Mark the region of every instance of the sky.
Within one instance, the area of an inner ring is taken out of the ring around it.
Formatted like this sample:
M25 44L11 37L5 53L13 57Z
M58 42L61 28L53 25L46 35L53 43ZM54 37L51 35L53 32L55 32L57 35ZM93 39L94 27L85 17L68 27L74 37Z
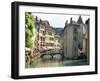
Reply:
M77 22L78 18L80 15L70 14L72 15L67 14L69 15L65 14L48 14L44 13L46 14L42 13L32 13L33 16L37 16L39 20L41 17L42 20L46 20L49 21L49 24L54 27L57 28L64 28L66 20L68 20L68 24L70 21L71 16L73 18L71 19ZM81 16L83 20L84 23L89 17L90 16L82 15Z

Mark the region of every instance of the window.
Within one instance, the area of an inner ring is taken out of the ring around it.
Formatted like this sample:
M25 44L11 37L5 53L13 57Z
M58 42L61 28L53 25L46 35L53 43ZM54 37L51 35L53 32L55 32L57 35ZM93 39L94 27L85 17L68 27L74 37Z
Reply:
M74 40L77 41L78 39L78 37L76 36L74 36Z
M43 31L43 35L47 34L45 33L47 32Z
M46 46L54 46L54 44L52 43L46 43Z
M77 28L74 28L74 34L77 34L78 33Z
M44 43L43 46L45 46Z
M42 37L40 37L41 42L42 41Z
M40 37L41 42L42 41L45 41L45 38L44 37Z
M51 37L48 39L52 41L55 39Z
M42 43L41 46L42 48Z
M45 41L45 38L43 38L43 41Z
M52 32L48 32L48 35L52 35Z

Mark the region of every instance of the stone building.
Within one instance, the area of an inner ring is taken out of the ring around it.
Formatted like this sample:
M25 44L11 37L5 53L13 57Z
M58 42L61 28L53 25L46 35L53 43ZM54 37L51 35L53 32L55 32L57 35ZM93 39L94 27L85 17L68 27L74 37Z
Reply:
M64 52L64 56L67 58L73 59L71 58L76 57L80 55L79 50L79 49L83 49L83 30L84 24L80 15L77 22L72 20L72 18L70 19L70 23L68 23L70 24L66 23L62 34L61 33L62 37L61 35L62 39L62 43Z
M87 19L85 23L86 26L85 27L86 30L84 34L84 40L83 38L84 42L83 41L84 45L83 43L84 46L83 48L85 53L85 54L87 58L87 64L89 64L89 31L90 23L90 19Z
M79 41L78 39L79 43L79 47L78 48L82 50L83 48L83 35L85 30L84 27L85 29L85 24L84 24L81 16L80 15L77 21L77 24L81 25L80 26L78 29L79 37Z

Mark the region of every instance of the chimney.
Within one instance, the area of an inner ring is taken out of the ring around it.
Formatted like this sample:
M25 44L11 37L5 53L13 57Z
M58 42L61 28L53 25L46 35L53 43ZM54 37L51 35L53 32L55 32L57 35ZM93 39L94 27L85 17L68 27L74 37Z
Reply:
M66 27L68 24L68 20L66 20L65 25Z
M70 23L72 23L72 16L70 19Z

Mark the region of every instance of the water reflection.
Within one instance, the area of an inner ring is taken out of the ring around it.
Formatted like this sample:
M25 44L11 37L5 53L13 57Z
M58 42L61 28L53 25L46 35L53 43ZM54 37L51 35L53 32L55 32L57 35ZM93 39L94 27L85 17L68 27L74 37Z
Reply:
M45 55L41 57L35 58L34 59L31 64L26 62L25 67L26 68L36 68L49 67L55 67L66 66L70 66L83 65L87 65L87 63L86 59L73 59L75 60L71 59L66 59L62 60L62 54L61 56L62 52L61 54L59 53L55 54L57 53L54 54L50 52L49 54L45 54Z
M56 54L52 60L52 57L47 55L48 56L46 56L42 59L41 60L36 66L37 67L53 67L62 66L63 65L61 60L61 56L57 55Z

